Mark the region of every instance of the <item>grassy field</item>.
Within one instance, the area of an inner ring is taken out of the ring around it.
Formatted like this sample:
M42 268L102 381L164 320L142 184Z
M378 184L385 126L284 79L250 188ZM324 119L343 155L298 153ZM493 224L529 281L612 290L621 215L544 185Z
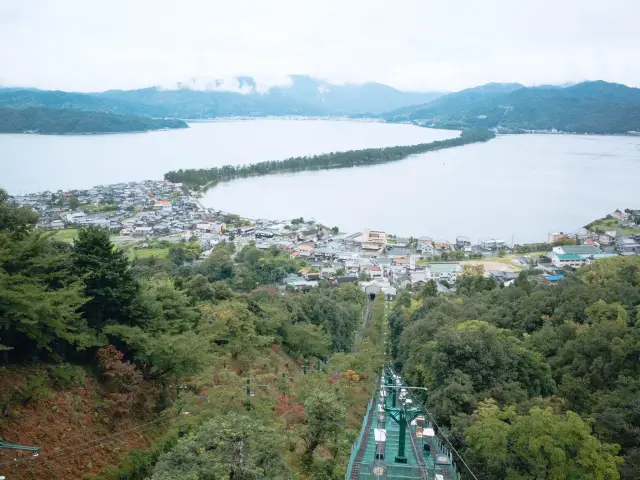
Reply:
M153 257L162 258L167 258L169 254L169 248L143 248L141 249L130 249L129 253L132 258L140 258L140 259Z
M626 234L635 234L640 233L640 229L636 228L632 228L624 227L620 226L619 220L613 219L607 219L603 219L597 220L589 225L590 229L597 232L603 232L607 230L619 230Z
M64 230L60 230L56 231L52 238L56 240L62 241L65 242L72 242L75 238L77 234L78 230L79 229L62 229Z

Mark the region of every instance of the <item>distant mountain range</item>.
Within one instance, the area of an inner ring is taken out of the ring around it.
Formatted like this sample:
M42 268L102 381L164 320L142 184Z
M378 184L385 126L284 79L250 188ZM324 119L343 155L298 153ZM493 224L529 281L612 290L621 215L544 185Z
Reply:
M201 119L238 116L246 117L281 116L287 115L372 117L392 122L410 122L433 127L461 129L472 127L490 128L503 132L546 131L553 130L583 133L624 133L640 130L640 89L602 81L586 82L568 86L525 87L517 83L491 83L449 94L404 92L378 83L337 85L307 76L293 75L280 84L273 86L259 85L253 77L237 77L199 82L194 80L174 85L169 88L153 87L134 90L113 90L97 93L82 93L13 88L0 89L0 121L7 129L9 115L17 128L32 127L40 120L49 124L48 129L68 133L87 127L89 117L78 115L78 123L72 125L73 112L100 112L106 115L125 115L129 119L101 117L102 123L97 122L97 116L92 117L98 133L129 125L132 130L145 125L161 128L179 128L185 126L183 122L171 120L148 122L152 119ZM19 114L11 109L36 109ZM61 122L60 129L52 125L56 118ZM132 120L134 116L141 119L137 124ZM60 110L66 112L55 114L50 110ZM34 127L24 130L40 130Z
M443 94L435 92L427 93L404 92L378 83L336 85L307 76L291 75L289 84L271 87L265 90L258 90L256 83L251 77L236 77L234 88L213 82L190 89L188 84L179 83L171 89L156 87L133 90L112 90L91 94L30 89L10 89L0 90L0 105L18 108L31 107L64 108L142 116L198 119L233 116L256 116L287 115L324 116L366 114L373 115L398 108L427 102Z
M408 121L439 128L493 128L504 132L549 131L554 130L575 133L624 133L640 131L640 89L602 81L581 83L563 88L551 86L535 87L525 87L519 84L489 84L448 94L425 104L393 110L379 116L387 121L396 122Z

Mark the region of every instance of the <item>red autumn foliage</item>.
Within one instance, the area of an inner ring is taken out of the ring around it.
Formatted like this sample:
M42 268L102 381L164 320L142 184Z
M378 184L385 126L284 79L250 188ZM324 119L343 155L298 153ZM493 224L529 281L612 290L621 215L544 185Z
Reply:
M277 354L279 354L281 350L280 346L279 345L274 343L272 346L271 345L273 351Z
M97 353L100 368L108 384L109 392L107 399L109 409L116 419L127 414L136 403L139 398L142 379L142 373L136 369L134 365L130 362L123 362L124 355L112 345L104 345Z
M275 410L279 415L285 419L288 427L304 422L306 414L303 405L298 404L295 399L282 395L278 397L278 405L275 406Z

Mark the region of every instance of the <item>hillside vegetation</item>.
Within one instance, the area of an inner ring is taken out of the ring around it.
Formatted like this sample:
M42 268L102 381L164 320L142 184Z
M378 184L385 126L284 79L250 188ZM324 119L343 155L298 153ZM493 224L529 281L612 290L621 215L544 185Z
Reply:
M502 131L517 132L535 130L555 130L578 133L627 133L631 131L640 131L640 90L622 85L599 81L583 83L569 87L523 87L517 84L492 84L446 95L424 105L393 111L382 116L389 121L413 121L438 127L453 128L497 128Z
M30 452L0 450L1 473L12 479L65 479L72 478L145 480L225 478L343 478L352 442L356 437L373 383L382 363L384 318L378 317L359 342L365 296L355 284L316 288L311 292L278 294L273 285L302 265L274 247L263 251L251 244L236 252L233 244L220 243L204 262L192 262L193 244L174 244L167 259L153 257L131 260L110 242L107 231L94 228L79 229L72 245L54 240L52 234L34 230L37 217L31 210L8 203L8 196L0 189L0 412L0 434L6 442L40 446L40 455L35 459Z
M188 128L187 124L181 120L173 119L154 119L146 117L123 115L93 111L81 111L73 109L56 109L36 107L18 108L6 108L0 107L0 133L28 133L51 134L80 134L137 132L163 129Z
M501 480L579 479L588 478L633 480L640 476L640 411L637 406L640 396L640 257L618 257L595 262L556 285L544 286L530 280L523 271L512 287L499 288L495 282L481 276L482 269L467 267L457 286L457 294L436 297L434 285L413 294L401 293L389 318L394 362L408 384L429 388L429 407L441 428L445 430L478 478Z

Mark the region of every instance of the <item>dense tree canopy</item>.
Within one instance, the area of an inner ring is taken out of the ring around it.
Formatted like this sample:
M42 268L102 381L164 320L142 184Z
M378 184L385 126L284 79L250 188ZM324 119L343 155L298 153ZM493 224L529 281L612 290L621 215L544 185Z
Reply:
M557 285L541 285L523 275L510 288L488 287L468 273L456 294L435 297L418 292L413 299L402 293L389 316L392 356L408 382L430 388L429 405L441 426L447 429L479 478L496 479L578 478L635 479L640 475L638 422L640 335L638 317L640 310L640 258L617 257L600 261L581 269Z
M94 111L82 111L74 109L54 109L37 107L19 108L0 107L0 133L26 133L53 134L75 134L137 132L170 128L187 128L187 124L181 120L173 119L154 119L146 117L130 116Z

